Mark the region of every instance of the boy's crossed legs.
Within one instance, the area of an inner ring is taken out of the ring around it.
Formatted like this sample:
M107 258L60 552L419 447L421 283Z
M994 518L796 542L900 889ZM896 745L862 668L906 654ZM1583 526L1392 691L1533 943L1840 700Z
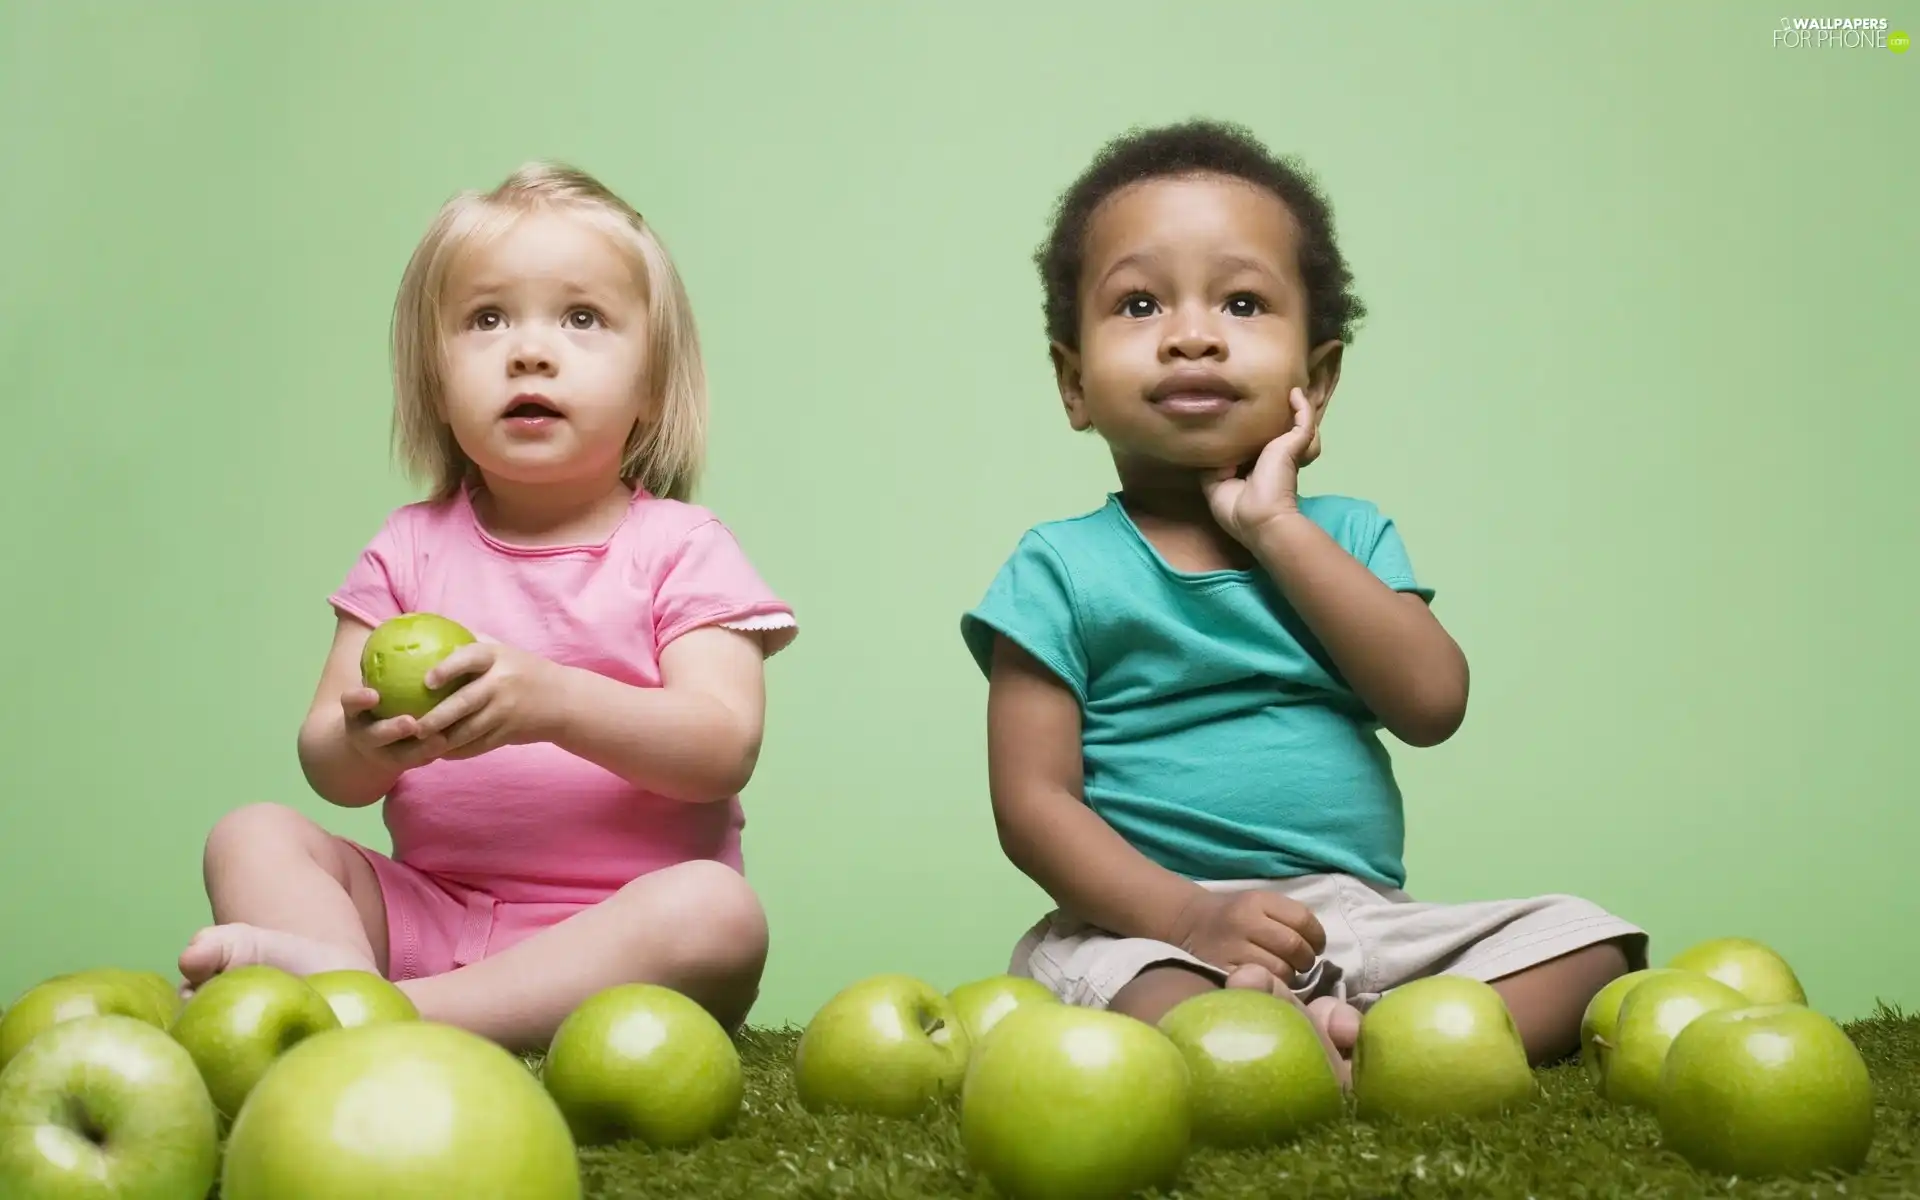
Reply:
M502 950L451 970L398 982L425 1018L460 1026L516 1050L543 1050L563 1019L586 998L608 987L637 981L663 984L696 999L730 1030L742 1025L757 995L769 941L764 913L744 878L724 864L704 860L680 864L639 877L611 896ZM180 956L180 969L190 988L229 968L262 962L302 976L340 968L391 974L387 908L375 868L357 848L289 808L260 804L238 810L219 821L207 842L204 870L216 925L199 931Z
M1037 978L1070 1003L1101 1006L1153 1023L1183 999L1224 986L1267 990L1306 1009L1343 1085L1349 1078L1347 1058L1358 1035L1363 1010L1386 991L1424 975L1450 972L1488 981L1511 1010L1532 1064L1543 1065L1577 1051L1579 1023L1590 998L1610 980L1645 963L1645 932L1577 897L1557 896L1451 905L1417 903L1403 893L1337 874L1278 881L1240 881L1209 885L1225 892L1262 887L1287 893L1312 909L1327 933L1325 952L1306 979L1281 981L1259 966L1223 972L1172 946L1140 939L1120 939L1059 913L1051 914L1020 940L1010 970Z

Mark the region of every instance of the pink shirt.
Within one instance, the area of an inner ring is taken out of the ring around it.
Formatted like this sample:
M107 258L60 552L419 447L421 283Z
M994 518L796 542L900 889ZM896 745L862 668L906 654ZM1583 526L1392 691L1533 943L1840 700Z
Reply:
M529 547L501 542L480 526L465 490L447 503L415 503L394 511L329 600L337 610L372 626L403 612L433 611L489 638L636 686L660 686L660 649L689 630L712 624L762 631L769 655L785 647L798 632L792 611L763 582L728 529L706 509L637 491L620 527L599 544ZM439 761L404 773L383 805L396 860L511 902L594 902L648 871L694 859L715 859L741 870L740 832L745 821L738 798L696 805L651 793L549 743L503 747L468 761Z

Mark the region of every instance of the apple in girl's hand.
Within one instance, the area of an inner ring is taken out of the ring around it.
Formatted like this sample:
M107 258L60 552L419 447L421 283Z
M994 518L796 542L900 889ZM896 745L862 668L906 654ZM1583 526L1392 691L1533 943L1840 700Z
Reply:
M1874 1089L1863 1058L1843 1030L1828 1017L1796 1003L1706 1012L1686 1026L1673 1041L1665 1063L1657 1113L1664 1146L1714 1175L1754 1178L1807 1175L1824 1170L1853 1171L1864 1165L1874 1134Z
M362 682L381 697L371 714L380 721L403 715L422 717L466 682L458 678L430 690L423 679L432 668L457 649L477 640L471 632L452 620L430 613L405 613L386 620L372 631L361 653Z
M1598 1087L1604 1079L1607 1054L1614 1037L1620 1006L1629 992L1645 980L1673 973L1669 968L1651 968L1632 971L1611 981L1595 994L1584 1011L1580 1031L1580 1056L1582 1065L1591 1081Z
M962 984L951 991L948 997L967 1032L975 1055L987 1033L1005 1016L1022 1005L1037 1003L1059 1003L1058 997L1044 985L1032 979L1003 974Z
M398 1200L578 1200L582 1192L575 1144L560 1110L519 1058L492 1042L454 1026L428 1021L409 1021L322 1032L291 1048L262 1078L235 1119L228 1139L221 1177L222 1200L338 1200L349 1197Z
M1611 1044L1604 1047L1603 1095L1612 1103L1656 1109L1664 1063L1674 1039L1693 1021L1708 1012L1751 1007L1749 1000L1735 989L1711 977L1692 971L1674 970L1669 974L1647 979L1628 991L1620 1007Z
M25 1200L112 1197L122 1200L198 1200L210 1191L218 1165L217 1116L204 1083L189 1054L162 1030L137 1018L107 1014L64 1021L31 1042L0 1073L0 1196Z
M38 1035L57 1024L85 1017L120 1014L165 1030L172 1012L163 1009L152 988L133 979L104 972L82 972L51 978L25 992L0 1020L0 1068L4 1066Z
M1501 995L1487 983L1462 976L1437 975L1418 979L1387 992L1363 1017L1352 1057L1353 1090L1360 1117L1384 1116L1411 1121L1450 1115L1484 1117L1525 1105L1537 1097L1537 1088L1522 1039Z
M1010 1200L1109 1200L1170 1183L1178 1174L1192 1142L1191 1073L1178 1046L1155 1026L1116 1013L1062 1004L1017 1007L984 1040L965 1079L961 1103L961 1139L968 1162Z
M922 980L898 974L881 974L851 985L828 1000L810 1021L799 1040L795 1061L795 1081L800 1102L810 1110L840 1109L893 1117L912 1117L957 1095L968 1066L971 1042L952 1003L936 988Z
M1196 1140L1217 1146L1240 1147L1286 1141L1308 1128L1336 1118L1344 1112L1343 1091L1308 1015L1297 1005L1260 990L1221 989L1198 994L1177 1004L1160 1019L1159 1028L1180 1048L1192 1075L1193 1132Z
M325 999L342 1027L355 1027L376 1023L417 1020L421 1017L412 1001L402 990L378 975L363 970L337 970L307 976L305 982Z
M222 972L198 987L170 1031L196 1062L218 1109L230 1118L236 1115L252 1089L285 1052L316 1033L340 1028L340 1022L326 999L299 977L269 966L253 965Z
M1738 991L1754 1005L1805 1004L1807 997L1795 973L1783 957L1766 945L1749 938L1729 937L1708 940L1694 945L1675 955L1667 966L1676 969L1696 971L1714 978Z
M656 1147L686 1147L726 1130L738 1115L744 1095L743 1067L732 1039L709 1012L687 996L660 985L633 984L612 987L585 1000L558 1028L542 1067L543 1081L583 1146L637 1138Z

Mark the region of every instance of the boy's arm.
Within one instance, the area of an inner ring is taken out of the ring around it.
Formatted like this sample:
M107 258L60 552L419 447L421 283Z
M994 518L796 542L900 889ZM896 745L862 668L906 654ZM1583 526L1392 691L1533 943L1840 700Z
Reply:
M1325 943L1325 932L1313 914L1291 899L1263 890L1231 894L1215 893L1155 863L1132 846L1084 802L1079 704L1073 694L1037 661L1003 636L995 639L988 707L990 792L1001 844L1010 861L1045 890L1059 907L1110 933L1169 943L1225 970L1252 962L1283 978L1309 967Z
M1120 935L1176 943L1181 910L1205 889L1141 855L1082 800L1081 713L1075 696L1035 659L1004 637L995 637L988 701L988 759L991 800L1000 842L1010 861L1044 890L1056 904L1091 924Z
M1412 746L1435 746L1453 735L1464 719L1468 690L1468 667L1463 653L1420 596L1392 589L1309 518L1295 511L1262 523L1249 547L1332 658L1347 682L1395 737Z

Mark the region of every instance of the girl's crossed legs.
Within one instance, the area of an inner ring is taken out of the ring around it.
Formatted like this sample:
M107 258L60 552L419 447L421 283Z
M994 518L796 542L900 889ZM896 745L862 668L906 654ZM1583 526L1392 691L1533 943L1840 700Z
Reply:
M589 996L619 983L646 982L668 986L698 1001L731 1031L743 1024L756 997L769 943L765 914L744 878L725 864L701 859L640 876L604 900L487 957L449 971L398 982L426 1019L457 1025L518 1051L545 1049L561 1021ZM215 923L194 936L178 962L190 988L229 968L263 962L301 976L340 968L391 974L387 908L374 867L358 849L290 808L265 803L236 810L217 823L207 843L203 868Z

